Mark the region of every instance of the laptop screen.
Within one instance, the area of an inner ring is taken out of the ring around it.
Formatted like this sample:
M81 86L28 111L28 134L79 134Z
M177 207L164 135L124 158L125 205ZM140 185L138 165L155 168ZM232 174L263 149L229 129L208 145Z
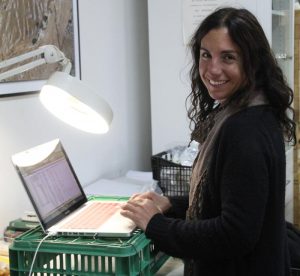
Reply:
M87 199L84 193L76 175L60 141L57 139L17 154L13 155L12 160L18 172L24 186L30 198L34 208L39 218L44 229L46 229L60 220L83 204Z

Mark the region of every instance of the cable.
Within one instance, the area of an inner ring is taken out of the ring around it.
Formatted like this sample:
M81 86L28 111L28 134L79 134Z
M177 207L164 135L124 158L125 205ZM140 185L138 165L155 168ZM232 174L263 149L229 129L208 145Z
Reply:
M29 272L29 274L27 275L31 276L32 274L33 267L38 251L41 245L48 237L56 235L56 232L50 232L52 233L48 233L39 243L36 249L31 265Z

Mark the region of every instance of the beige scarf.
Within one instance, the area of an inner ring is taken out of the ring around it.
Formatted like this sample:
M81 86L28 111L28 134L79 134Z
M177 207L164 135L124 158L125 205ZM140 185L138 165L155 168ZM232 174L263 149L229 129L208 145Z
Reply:
M202 192L201 191L207 177L207 171L211 164L212 155L217 137L220 130L225 121L231 116L239 111L241 109L229 104L222 107L218 109L220 110L216 112L212 120L210 120L211 127L208 128L208 133L205 138L205 140L199 147L199 153L194 163L191 177L190 182L189 204L189 208L187 212L187 218L192 219L197 217L201 211ZM266 101L262 92L260 91L254 95L248 106L253 106L266 104Z

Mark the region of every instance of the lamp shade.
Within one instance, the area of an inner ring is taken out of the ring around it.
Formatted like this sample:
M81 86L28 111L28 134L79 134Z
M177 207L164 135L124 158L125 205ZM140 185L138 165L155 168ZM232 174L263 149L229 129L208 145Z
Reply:
M113 113L107 102L88 87L80 80L64 72L57 71L51 75L47 82L42 88L40 94L40 100L45 107L47 109L54 115L66 123L74 127L86 132L99 134L107 132L113 117Z

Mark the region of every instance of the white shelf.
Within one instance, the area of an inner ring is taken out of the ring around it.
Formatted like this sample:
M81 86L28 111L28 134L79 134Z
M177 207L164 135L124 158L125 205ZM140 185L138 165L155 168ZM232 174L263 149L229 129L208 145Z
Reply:
M286 12L285 14L285 11L277 10L272 10L272 15L281 16L285 16Z

